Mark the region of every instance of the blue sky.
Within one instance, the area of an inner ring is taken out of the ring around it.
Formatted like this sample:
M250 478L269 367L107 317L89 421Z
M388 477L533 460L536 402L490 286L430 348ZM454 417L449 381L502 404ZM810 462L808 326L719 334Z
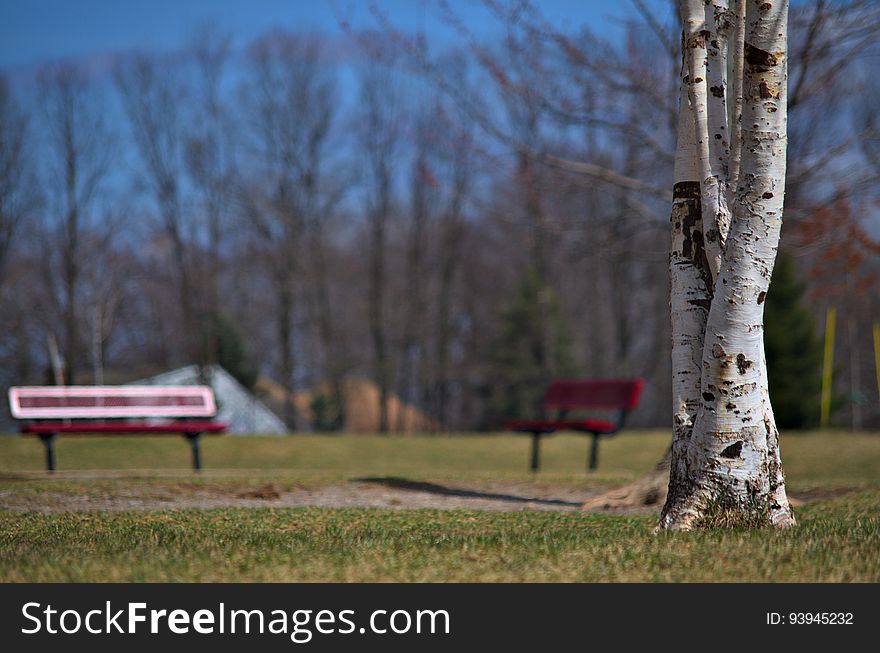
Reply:
M89 57L133 49L172 49L183 44L197 27L209 23L230 34L241 44L274 27L282 27L300 31L318 30L331 34L340 32L339 19L344 18L357 28L374 26L375 22L369 14L369 0L0 0L0 68L8 70L27 68L58 59ZM603 30L616 29L617 18L634 13L629 0L534 0L549 21L557 25L586 25ZM380 9L400 27L414 30L423 24L430 38L442 40L449 32L437 18L438 13L433 0L375 0ZM478 33L491 25L477 0L448 0L456 13ZM660 2L657 9L668 13L668 3Z

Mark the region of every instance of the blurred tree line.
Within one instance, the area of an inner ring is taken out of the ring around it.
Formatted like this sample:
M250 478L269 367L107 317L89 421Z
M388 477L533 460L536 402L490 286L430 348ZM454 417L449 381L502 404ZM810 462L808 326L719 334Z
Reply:
M291 390L318 389L311 407L322 430L344 426L342 382L350 376L370 378L379 390L380 431L400 430L387 408L392 395L420 409L442 430L490 429L503 417L534 412L545 384L554 376L643 376L649 389L633 424L669 424L669 336L666 268L668 199L675 141L679 26L666 3L635 2L641 16L623 25L618 40L575 26L563 30L548 24L536 4L485 2L485 11L502 28L497 39L478 37L442 2L432 9L460 35L457 45L439 49L378 13L369 29L345 28L344 38L275 30L238 49L229 35L203 28L178 52L123 52L109 64L91 61L51 64L33 75L0 76L0 385L45 381L48 340L58 342L70 382L118 382L180 365L222 363L250 388L260 374ZM767 301L771 390L782 427L815 424L819 336L825 306L838 301L849 321L838 347L838 391L850 397L837 416L857 427L880 424L880 412L871 367L871 322L880 319L878 228L878 85L869 63L878 53L879 8L871 2L815 2L793 8L788 189L782 260ZM288 399L285 417L292 426L295 408Z

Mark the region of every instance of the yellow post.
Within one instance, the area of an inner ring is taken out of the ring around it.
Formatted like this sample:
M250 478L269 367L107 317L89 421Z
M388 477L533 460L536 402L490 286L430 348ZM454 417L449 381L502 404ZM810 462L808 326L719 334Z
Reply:
M878 393L878 398L880 398L880 323L873 323L873 337L875 360L875 368Z
M831 390L834 345L835 333L836 311L834 306L829 306L826 315L823 371L821 401L820 422L820 428L827 428L830 420Z

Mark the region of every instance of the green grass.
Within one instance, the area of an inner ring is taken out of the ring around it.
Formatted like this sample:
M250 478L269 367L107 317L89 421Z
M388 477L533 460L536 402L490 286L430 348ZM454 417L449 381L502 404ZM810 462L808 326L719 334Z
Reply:
M532 478L527 468L530 438L509 435L424 437L338 436L297 435L290 437L206 437L202 439L203 461L208 472L219 469L233 470L239 475L248 471L268 472L321 481L344 480L356 475L427 475L444 479ZM182 438L172 437L90 438L61 436L56 440L58 470L188 470L191 464L188 446ZM669 434L659 432L631 432L602 443L600 457L600 479L619 479L648 468L658 460L668 445ZM588 439L576 435L544 439L542 446L542 475L549 479L583 481ZM35 437L0 438L0 473L44 470L44 448Z
M509 513L422 510L225 508L212 510L34 513L0 511L0 581L867 581L880 582L880 436L830 433L783 437L783 454L791 492L815 499L798 509L799 527L786 532L741 530L651 535L655 517L528 511ZM621 483L650 468L666 448L667 434L630 432L602 444L600 473L588 475L581 470L587 442L571 436L545 441L545 467L535 481L526 470L527 439L507 436L423 438L385 438L373 437L215 438L206 443L205 459L211 473L199 479L185 471L188 462L184 443L175 439L60 439L60 469L127 470L118 478L47 478L25 471L42 469L41 445L24 438L0 438L0 495L11 493L119 493L134 484L161 492L171 474L196 483L238 483L247 478L273 478L279 483L318 485L368 475L398 476L429 481L485 482L499 480L564 486Z
M335 436L298 435L291 437L210 437L202 439L206 478L220 475L288 478L300 483L322 483L374 475L400 476L438 480L534 480L527 468L530 438L510 435L427 437ZM855 486L880 482L880 434L814 433L784 436L781 443L788 481L795 488ZM555 483L620 484L651 468L661 457L669 443L670 433L659 431L629 431L601 443L599 471L586 475L587 438L573 436L546 438L542 445L542 469L537 479ZM190 476L189 448L182 438L170 437L89 438L59 437L56 445L59 470L117 470L133 477ZM35 437L0 437L0 489L5 476L44 470L44 449Z
M789 532L759 531L719 531L651 536L651 517L616 517L578 513L496 513L346 509L236 509L135 513L66 513L58 515L0 513L0 578L7 581L685 581L880 581L880 522L877 492L866 492L802 509L802 526Z

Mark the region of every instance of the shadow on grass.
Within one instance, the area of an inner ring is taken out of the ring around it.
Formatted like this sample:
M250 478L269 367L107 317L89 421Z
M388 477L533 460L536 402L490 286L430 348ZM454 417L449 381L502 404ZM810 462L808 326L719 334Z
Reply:
M486 492L445 486L439 484L421 481L416 481L398 477L365 477L352 479L354 482L374 484L400 490L431 493L444 496L490 500L529 504L537 504L579 508L583 502L520 496L509 494Z

